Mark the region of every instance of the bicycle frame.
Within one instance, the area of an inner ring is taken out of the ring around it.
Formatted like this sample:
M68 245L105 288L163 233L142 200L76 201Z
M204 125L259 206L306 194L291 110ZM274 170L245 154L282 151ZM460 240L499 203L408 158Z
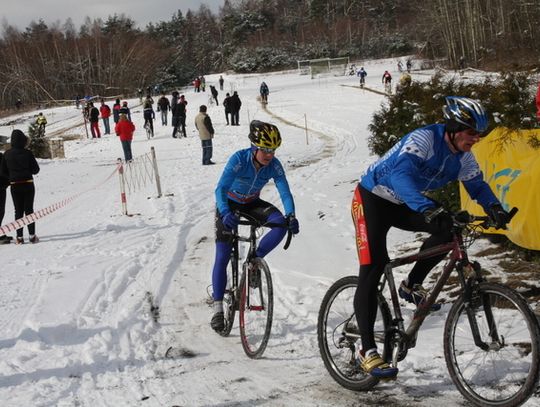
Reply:
M395 258L388 263L384 270L384 279L381 284L381 291L384 287L386 281L389 287L394 314L394 324L400 332L404 332L407 348L413 348L416 344L417 334L422 324L436 300L448 278L458 261L462 261L468 264L468 258L461 234L456 229L453 233L453 241L424 250L412 255ZM398 300L397 291L392 269L399 266L408 264L435 256L448 253L450 251L450 258L444 267L442 273L424 303L418 307L409 326L405 329L400 305Z
M390 334L398 335L398 345L405 345L405 350L396 345L392 351L392 359L394 366L397 365L399 353L415 347L418 331L446 283L451 273L455 269L467 300L470 300L472 293L470 281L479 281L483 279L480 273L480 265L469 261L467 250L464 244L463 233L464 224L457 222L452 229L452 241L424 250L412 255L399 257L392 260L385 266L383 279L380 285L380 291L383 291L386 281L390 290L393 312L393 318L390 332L385 332L385 342L390 343L387 337ZM395 281L392 270L396 267L412 263L446 253L450 253L449 258L434 286L424 302L418 306L408 327L405 330L401 309L399 304ZM476 319L468 308L467 311L476 346L485 350L495 343L500 344L500 339L493 321L493 316L489 306L484 308L484 310L488 324L491 328L490 334L492 342L488 344L481 340ZM475 280L466 280L465 271L473 271ZM488 217L474 217L476 221L490 222ZM517 208L513 208L510 212L510 219L517 212Z
M249 243L248 253L243 264L249 263L252 259L256 257L257 237L257 229L262 226L272 227L275 226L282 226L275 224L269 223L262 225L255 224L248 220L240 220L239 225L245 225L250 226L249 236L240 236L237 229L231 232L233 237L231 257L232 276L231 289L234 293L235 303L235 308L238 309L238 302L239 298L237 298L236 294L238 290L240 257L239 248L239 242L245 242ZM292 235L289 230L284 250L288 248Z

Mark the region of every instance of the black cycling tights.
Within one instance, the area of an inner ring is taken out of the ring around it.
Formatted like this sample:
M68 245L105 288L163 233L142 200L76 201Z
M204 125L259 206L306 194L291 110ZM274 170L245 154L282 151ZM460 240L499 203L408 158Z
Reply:
M451 230L440 230L432 225L426 223L422 214L412 210L404 204L395 204L374 194L359 186L362 200L367 232L367 236L371 259L371 264L360 265L359 282L354 299L354 307L362 340L362 347L365 351L376 347L373 332L377 311L377 295L378 285L386 264L389 260L386 240L388 231L392 227L415 232L426 232L432 234L424 242L420 250L426 249L451 240ZM439 256L417 262L409 274L409 285L416 284L421 284L431 269L443 259L445 255Z

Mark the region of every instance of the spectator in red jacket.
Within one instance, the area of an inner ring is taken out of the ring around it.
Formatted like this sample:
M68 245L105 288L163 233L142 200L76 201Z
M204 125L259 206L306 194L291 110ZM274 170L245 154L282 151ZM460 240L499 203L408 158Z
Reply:
M132 161L132 157L131 144L133 138L133 134L135 130L135 126L128 118L126 114L119 114L119 120L115 127L115 132L120 138L126 162Z
M109 118L111 114L111 110L109 106L105 103L104 99L101 99L101 103L100 112L103 123L104 124L105 132L104 134L110 134L110 131Z

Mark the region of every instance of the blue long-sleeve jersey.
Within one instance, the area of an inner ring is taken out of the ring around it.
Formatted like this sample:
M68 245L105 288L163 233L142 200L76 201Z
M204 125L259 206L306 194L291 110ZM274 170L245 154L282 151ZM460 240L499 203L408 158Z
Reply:
M360 184L373 193L392 202L406 205L415 211L422 212L435 206L434 202L426 197L423 193L438 189L457 179L462 182L469 195L481 205L486 210L492 205L499 202L489 186L483 179L483 175L473 154L469 152L463 152L453 153L444 139L445 129L444 124L435 124L415 130L404 137L378 161L370 166L360 179Z
M295 213L294 201L282 165L278 159L274 157L269 164L257 170L252 160L253 152L252 148L240 150L233 154L226 165L215 190L216 201L218 209L222 216L231 211L226 200L230 199L241 204L250 202L258 198L263 187L272 179L273 179L281 198L286 215Z

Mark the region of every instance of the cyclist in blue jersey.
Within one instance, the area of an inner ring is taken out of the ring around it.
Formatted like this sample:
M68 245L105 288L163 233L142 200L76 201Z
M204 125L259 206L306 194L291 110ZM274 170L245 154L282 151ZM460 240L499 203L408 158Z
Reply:
M215 220L216 236L216 253L212 276L214 311L210 326L218 333L224 329L223 299L227 281L226 268L230 258L232 248L230 231L238 226L239 216L246 215L262 223L282 224L282 227L273 226L270 230L260 241L255 256L262 258L274 249L281 241L289 229L294 234L299 233L299 224L295 216L295 207L282 164L275 156L275 151L281 144L281 134L275 125L253 120L250 125L249 138L252 144L250 148L238 151L231 156L224 169L215 191L217 208ZM263 200L259 196L262 189L272 178L280 195L285 212L285 216L272 204Z
M358 349L357 356L364 371L378 378L394 378L399 370L387 364L378 353L374 337L374 324L376 319L378 285L385 266L389 260L386 244L386 236L391 227L412 231L426 232L431 235L424 241L420 251L451 240L452 217L442 207L427 197L425 193L442 187L455 180L462 182L469 195L478 202L499 227L504 228L508 222L508 214L483 178L480 168L471 151L472 146L484 136L488 126L488 116L481 104L473 99L458 97L447 97L443 110L445 123L430 125L413 131L405 136L379 160L370 166L362 176L354 194L352 209L353 219L355 223L357 248L360 262L359 281L354 300L354 307L361 338L361 345ZM401 298L418 306L425 300L427 294L421 284L431 269L437 265L446 255L418 261L400 286L398 292ZM440 309L440 304L434 304L432 310Z

